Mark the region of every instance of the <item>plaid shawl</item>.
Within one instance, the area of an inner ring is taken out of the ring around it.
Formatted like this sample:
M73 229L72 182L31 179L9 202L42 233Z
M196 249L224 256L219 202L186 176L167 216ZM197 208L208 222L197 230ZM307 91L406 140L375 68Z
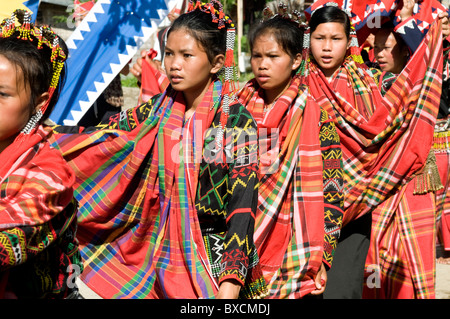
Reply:
M29 134L20 134L13 143L0 153L0 228L0 298L9 298L11 293L18 298L64 298L73 291L67 285L72 276L71 269L75 271L75 264L82 270L77 242L75 238L76 226L76 205L73 195L74 174L57 150L51 148L46 138L52 133L50 128L39 126Z
M322 263L324 239L324 224L316 221L324 220L323 167L319 139L320 108L313 101L306 103L308 96L308 89L301 85L301 78L295 77L290 86L269 111L265 111L261 94L256 87L255 81L251 81L239 92L239 102L246 106L257 122L259 135L261 184L259 189L254 238L264 276L268 285L271 298L300 298L315 289L313 280ZM279 148L270 149L271 134L278 134ZM264 152L267 147L268 153Z
M435 264L436 252L435 248L436 236L436 212L434 202L434 196L432 192L420 195L414 194L415 184L411 182L404 186L394 195L390 197L378 206L373 212L373 218L371 240L371 245L367 256L363 295L364 299L420 299L435 298ZM374 274L379 282L375 281Z
M424 40L388 92L382 97L373 79L365 66L348 57L329 83L315 63L310 61L306 72L307 82L316 101L333 117L339 133L343 151L345 178L345 206L344 225L370 211L385 200L388 195L394 193L415 173L424 166L431 147L434 128L440 100L442 80L442 39L440 21L431 26Z
M52 149L47 141L52 129L38 126L31 134L21 134L13 143L0 153L0 160L2 164L0 168L0 194L0 231L22 226L31 226L44 224L56 216L70 204L73 198L73 185L75 177L73 172L68 166L57 150Z
M217 291L217 285L210 273L210 269L194 204L195 192L198 181L198 170L201 163L204 131L208 129L220 105L220 95L222 88L220 81L214 81L196 111L194 120L190 121L187 130L183 128L185 105L183 95L169 89L164 92L156 102L148 118L133 131L104 130L83 134L57 134L55 142L77 174L76 195L80 202L79 227L78 237L80 241L85 267L82 280L104 298L213 298Z

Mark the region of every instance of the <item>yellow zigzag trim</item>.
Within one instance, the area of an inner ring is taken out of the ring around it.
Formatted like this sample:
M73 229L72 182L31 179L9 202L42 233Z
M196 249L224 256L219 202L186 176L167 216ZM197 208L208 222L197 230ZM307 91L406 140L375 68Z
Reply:
M233 193L234 193L235 188L239 185L242 185L245 189L247 186L247 185L243 180L242 182L241 178L237 178L235 183L233 184L231 189L230 192ZM250 178L255 178L257 177L255 172L252 172L249 176L248 180L252 179Z
M206 212L207 213L209 212L210 214L215 215L224 215L227 213L223 210L221 210L217 209L213 210L210 208L205 208L208 206L203 206L199 204L197 204L198 209L197 210Z
M235 233L226 244L224 241L224 250L226 250L230 244L234 241L235 241L238 243L239 247L245 246L247 252L247 256L249 254L251 250L248 245L248 236L247 234L243 240L240 240L239 236Z

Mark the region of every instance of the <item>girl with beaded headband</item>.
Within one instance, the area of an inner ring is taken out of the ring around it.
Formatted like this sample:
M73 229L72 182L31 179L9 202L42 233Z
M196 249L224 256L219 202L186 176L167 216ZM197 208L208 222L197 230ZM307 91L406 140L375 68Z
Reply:
M78 250L78 243L75 236L77 227L76 214L77 206L73 196L74 174L59 152L50 147L48 139L52 134L52 129L41 123L56 102L57 94L61 84L59 78L63 67L66 54L58 40L58 36L46 27L37 27L29 22L30 12L17 10L0 25L0 160L2 164L0 168L0 298L77 298L77 287L67 285L74 269L78 272L82 270L81 256Z
M126 111L95 127L85 128L55 127L56 135L53 145L58 148L77 174L76 198L80 200L79 237L85 270L81 279L102 298L261 298L267 293L253 239L258 179L256 124L246 109L231 99L234 29L230 19L226 17L219 2L215 1L206 4L191 3L189 11L176 19L168 32L164 62L169 84L163 93L155 96L147 103ZM218 72L225 67L223 81L218 78ZM68 134L80 130L82 134Z
M335 127L325 111L321 110L317 103L307 100L309 92L302 78L297 75L303 61L303 40L304 26L301 20L302 16L299 11L288 12L287 6L280 2L276 15L267 7L264 11L265 20L258 24L250 31L249 40L251 52L251 65L255 78L249 81L237 94L239 102L246 106L257 122L260 151L260 184L256 218L255 243L258 249L262 268L269 290L269 298L291 298L320 297L326 286L326 271L332 264L333 252L338 238L342 216L342 178L341 155L339 140ZM290 194L302 194L302 196L290 196Z
M302 73L310 90L311 96L329 113L337 128L342 145L344 168L344 216L341 237L337 246L332 269L328 273L328 284L324 294L325 298L361 298L364 276L364 266L368 248L371 229L372 212L393 194L404 189L403 185L423 168L429 153L425 146L431 142L433 128L437 107L428 101L439 100L442 57L442 39L437 36L440 31L440 20L434 25L407 68L383 97L370 71L354 49L357 44L351 41L351 24L348 14L335 5L329 6L325 5L314 11L309 21L310 43L310 58Z
M39 123L47 119L50 114L52 109L56 103L61 88L60 79L65 77L63 68L67 56L65 44L48 26L42 26L38 27L34 26L30 23L31 15L30 11L20 10L16 10L12 15L10 19L5 19L0 26L0 36L4 38L15 36L23 40L27 40L31 42L35 41L38 49L48 48L51 50L50 55L51 69L47 71L51 76L47 81L40 86L46 86L48 97L42 105L35 111L33 116L22 132L27 135ZM16 26L18 22L21 26ZM15 21L19 19L21 21Z

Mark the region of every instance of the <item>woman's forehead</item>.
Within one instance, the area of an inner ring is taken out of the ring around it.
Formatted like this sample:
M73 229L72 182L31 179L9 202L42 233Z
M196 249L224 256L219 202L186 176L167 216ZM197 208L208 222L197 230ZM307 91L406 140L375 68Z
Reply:
M313 33L330 34L337 34L346 33L345 28L345 27L342 23L338 22L327 22L319 24L313 32Z
M393 32L391 29L379 29L375 34L375 43L378 44L382 44L389 43L396 44L397 42Z

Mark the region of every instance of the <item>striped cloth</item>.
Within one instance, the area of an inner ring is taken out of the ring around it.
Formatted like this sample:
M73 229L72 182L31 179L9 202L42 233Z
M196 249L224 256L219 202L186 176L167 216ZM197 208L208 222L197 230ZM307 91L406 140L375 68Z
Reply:
M446 193L441 184L435 182L432 178L439 178L438 167L441 171L441 176L446 166L433 167L437 158L435 154L437 144L436 132L432 146L435 150L430 153L424 168L396 193L375 209L372 214L372 222L371 243L366 261L363 299L422 299L435 298L435 281L436 221L439 215L439 210L436 211L435 198ZM397 75L391 74L391 79L393 84ZM429 184L423 187L424 181L429 179Z
M436 163L438 167L443 189L436 192L436 199L438 240L438 244L446 251L450 251L450 114L449 82L450 76L450 58L449 60L450 45L450 41L444 41L444 79L441 103L439 111L437 123L436 122L433 144L433 148L436 158Z
M269 298L301 298L315 289L314 279L322 263L331 263L333 253L342 220L342 184L341 151L339 147L339 139L333 123L329 121L328 115L312 100L308 100L308 88L301 84L302 79L295 76L289 87L270 109L265 109L262 94L254 80L247 83L238 95L240 103L246 106L257 122L260 148L260 164L261 184L258 196L258 208L256 216L255 240L264 276L269 288ZM279 145L273 145L275 140Z
M181 95L169 95L166 90L145 122L132 132L103 130L87 134L58 136L58 146L66 159L77 173L76 195L80 203L80 229L79 236L85 267L83 281L103 297L108 299L125 298L212 298L218 289L208 271L209 267L200 230L192 201L194 186L197 182L196 178L188 181L184 165L184 153L178 154L176 145L180 145L185 106L181 101ZM203 123L203 130L207 128L219 105L217 91L196 111ZM198 156L198 149L194 147L192 156ZM197 165L190 165L191 170L197 169ZM173 159L171 155L176 155L178 163ZM212 111L208 112L212 104Z
M52 131L50 127L38 126L32 133L19 135L13 143L0 153L0 228L0 298L14 297L19 298L65 298L72 292L74 287L67 287L72 277L72 271L82 271L81 257L78 248L78 243L75 237L77 207L73 197L74 173L63 159L60 153L50 147L47 138Z
M412 179L408 179L398 192L388 198L373 211L373 217L371 243L366 262L365 281L363 292L363 298L412 299L418 299L435 298L435 268L436 210L434 197L433 176L439 177L436 171L433 175L429 161L434 161L434 153L431 153L423 170L415 173ZM442 48L434 54L442 57ZM439 29L432 30L440 37ZM395 77L391 80L395 84Z
M39 225L47 222L60 213L73 200L73 185L75 177L73 171L67 166L59 153L51 148L47 140L52 131L47 127L40 126L29 134L21 134L13 143L0 153L0 160L2 164L0 168L1 195L0 202L0 230L27 225Z
M389 91L383 98L372 76L365 66L348 57L329 84L314 62L309 63L308 83L313 97L334 118L342 144L345 178L345 204L344 225L351 221L373 210L391 194L398 190L416 172L424 166L431 148L434 126L439 105L442 80L442 46L441 25L438 21L430 29L425 39Z
M77 174L76 195L80 202L80 227L79 236L85 267L82 279L92 289L104 298L214 298L218 290L218 284L212 272L195 204L196 193L199 183L199 172L204 159L205 134L216 117L222 115L222 86L220 81L214 81L190 120L184 125L185 104L183 96L170 88L161 95L154 98L154 103L142 124L136 117L133 131L103 129L84 134L57 134L54 145L59 148ZM117 126L129 125L133 118L122 113ZM235 241L248 243L245 238L230 237L226 244L232 246ZM249 166L247 174L256 178L257 166ZM264 292L265 284L250 292ZM260 269L257 260L252 259L252 267ZM231 163L238 170L244 164ZM254 186L248 188L249 193L257 192ZM232 215L244 215L237 209ZM245 205L249 208L253 202L249 201ZM242 174L231 169L231 173ZM222 156L224 152L219 152L217 156ZM239 203L232 203L233 208Z
M154 68L146 59L142 59L141 85L140 89L140 93L138 103L140 105L150 100L154 96L158 94L163 92L169 84L166 74ZM156 51L153 51L151 57L156 53Z
M436 232L434 194L430 193L419 195L414 194L415 184L410 182L394 195L386 200L373 211L373 219L371 244L366 261L365 282L363 293L363 299L420 299L435 298L435 251Z

